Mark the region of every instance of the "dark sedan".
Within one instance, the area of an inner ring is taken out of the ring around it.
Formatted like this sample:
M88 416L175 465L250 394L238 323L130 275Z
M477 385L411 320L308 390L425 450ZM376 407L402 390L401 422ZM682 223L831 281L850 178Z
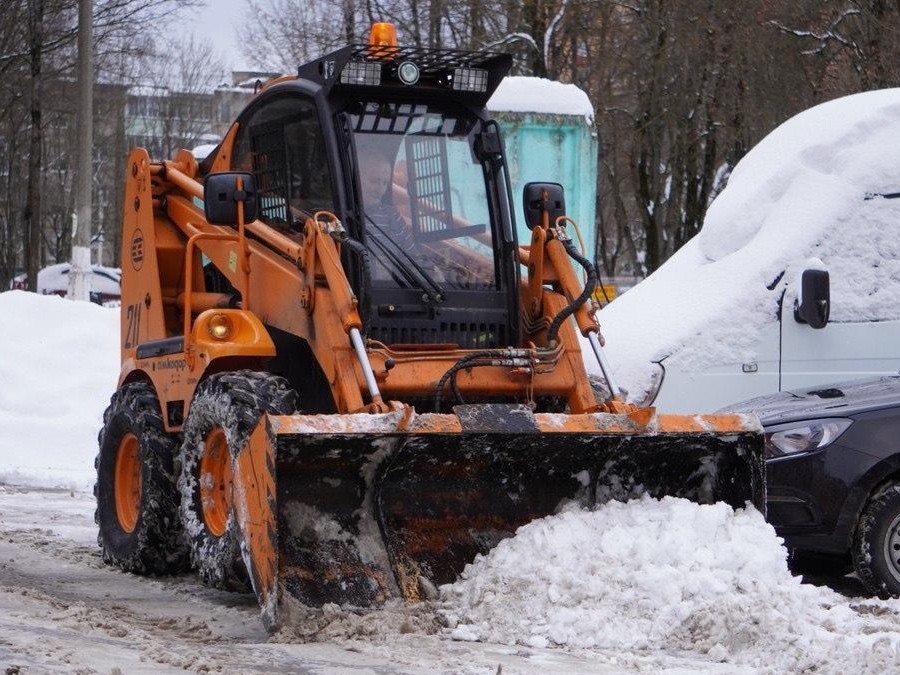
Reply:
M736 405L733 409L758 413L766 432L767 486L767 517L790 550L798 571L813 571L803 566L830 566L833 573L851 565L869 592L882 596L900 596L900 377L882 377L765 396Z

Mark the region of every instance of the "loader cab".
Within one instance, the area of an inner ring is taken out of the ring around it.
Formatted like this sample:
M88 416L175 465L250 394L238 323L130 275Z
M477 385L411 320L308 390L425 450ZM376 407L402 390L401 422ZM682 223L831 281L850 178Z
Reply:
M505 186L501 178L502 163L479 153L479 143L495 131L478 115L467 107L424 98L417 100L367 100L351 102L341 110L344 156L353 207L354 235L364 243L369 255L369 266L359 278L369 337L389 344L425 344L448 343L469 349L503 347L518 342L518 277L514 258L515 240Z
M297 80L281 83L260 94L239 119L232 157L232 170L253 170L258 183L260 216L267 224L300 235L305 218L321 209L336 213L350 236L368 251L364 256L344 248L344 265L357 296L367 337L391 345L454 345L466 349L503 347L519 343L519 270L516 260L517 246L499 127L486 119L483 106L512 63L506 55L395 49L373 53L370 46L351 46L300 67ZM401 81L400 71L417 76Z

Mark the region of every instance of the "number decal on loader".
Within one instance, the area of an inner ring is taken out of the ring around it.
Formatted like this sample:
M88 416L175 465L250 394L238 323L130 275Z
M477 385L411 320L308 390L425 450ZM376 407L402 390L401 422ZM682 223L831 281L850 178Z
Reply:
M141 309L140 303L136 303L128 306L126 316L128 325L124 343L124 347L128 349L136 347L139 339L139 333Z

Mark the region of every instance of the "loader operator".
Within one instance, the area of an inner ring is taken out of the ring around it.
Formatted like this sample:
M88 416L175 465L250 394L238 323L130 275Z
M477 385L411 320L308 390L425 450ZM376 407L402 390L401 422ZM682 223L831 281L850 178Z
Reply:
M439 259L430 248L418 245L411 227L393 203L394 167L386 155L374 151L360 155L360 181L367 236L370 240L369 249L376 253L373 274L374 281L386 281L395 276L377 253L385 249L407 260L414 259L418 270L436 283L444 282L444 278Z
M368 219L367 228L370 234L377 236L382 233L390 238L404 250L409 251L415 246L412 230L392 203L391 188L393 181L393 166L386 156L379 154L369 154L360 158L360 179L364 210Z

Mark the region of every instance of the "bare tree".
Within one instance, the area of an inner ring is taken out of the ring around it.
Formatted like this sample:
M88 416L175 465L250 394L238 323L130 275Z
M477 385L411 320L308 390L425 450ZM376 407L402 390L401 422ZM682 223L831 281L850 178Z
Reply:
M297 66L317 56L359 39L356 27L363 24L365 5L358 0L342 0L338 3L321 0L308 0L302 3L291 0L248 0L246 14L253 20L244 22L238 31L245 56L263 70L279 69L283 72L295 72Z
M47 147L45 136L49 124L57 124L60 118L55 113L47 117L47 102L58 96L62 83L73 80L77 26L77 0L10 0L0 15L0 71L3 95L0 105L0 146L7 172L2 178L4 201L2 208L0 243L3 247L0 266L0 282L6 284L21 260L25 262L30 286L35 288L37 271L43 263L48 241L55 241L59 236L45 237L48 171L45 163ZM96 0L93 21L95 32L94 49L100 78L104 79L128 57L133 56L146 41L147 27L158 25L167 14L195 0ZM24 185L19 186L20 167L26 167ZM71 245L70 237L62 234L63 248Z
M774 15L769 20L769 24L791 38L808 63L826 63L828 68L814 70L819 77L815 83L822 91L855 89L866 90L894 86L900 81L900 4L886 0L807 0L801 4L802 11L784 15Z
M740 4L708 0L339 0L246 0L250 17L240 30L247 55L261 68L293 72L298 64L351 42L364 41L371 22L394 21L401 43L425 47L503 50L515 55L514 72L571 81L586 90L595 104L600 143L596 256L608 273L649 274L699 230L709 203L726 183L732 167L759 139L792 114L829 98L866 89L895 85L900 75L900 6L887 0L748 0ZM74 0L12 0L0 16L0 277L6 280L22 258L23 246L39 263L42 248L52 256L69 246L62 216L69 191L57 140L41 138L45 128L58 126L60 111L45 107L47 87L70 76L74 51ZM145 27L188 0L96 0L94 29L100 81L128 81L134 51L151 53L152 41ZM206 45L171 48L164 73L154 82L171 94L159 134L167 140L159 155L198 139L202 129L191 129L192 121L209 115L191 109L203 96L178 97L177 92L198 93L210 84L206 76L219 67ZM95 167L97 192L111 183L100 175L113 161L101 157ZM96 214L101 226L114 231L117 215ZM31 222L47 232L35 243ZM112 145L123 155L121 127Z
M144 127L143 132L151 155L159 159L170 158L179 148L191 148L211 140L210 122L213 117L213 90L223 79L225 68L222 60L208 41L192 37L179 43L160 41L161 49L144 57L144 74L133 91L131 103L144 108L132 112Z
M814 77L790 39L772 26L772 3L760 0L737 3L718 3L711 0L675 3L658 0L635 0L631 2L609 2L591 12L579 11L576 18L595 27L575 45L576 65L565 73L585 88L598 103L598 124L601 142L598 217L598 258L609 272L650 273L700 230L707 206L722 187L732 167L762 135L815 99Z

